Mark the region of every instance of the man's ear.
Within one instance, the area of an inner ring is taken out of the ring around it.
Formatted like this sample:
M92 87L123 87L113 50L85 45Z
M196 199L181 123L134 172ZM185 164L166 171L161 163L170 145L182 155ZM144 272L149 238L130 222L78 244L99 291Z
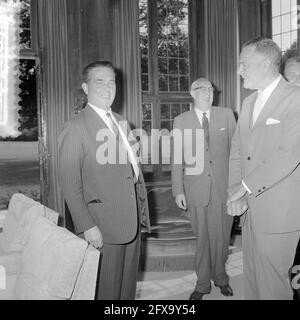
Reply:
M86 95L88 95L88 86L85 82L83 83L82 84L82 88Z
M272 64L272 63L269 59L265 58L267 59L264 59L263 64L263 66L266 71L269 70Z

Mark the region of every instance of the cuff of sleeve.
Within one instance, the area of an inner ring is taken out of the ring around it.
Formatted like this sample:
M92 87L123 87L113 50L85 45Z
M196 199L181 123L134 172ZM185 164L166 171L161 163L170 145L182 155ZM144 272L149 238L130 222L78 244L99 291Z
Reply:
M242 179L242 184L245 189L246 189L249 194L252 194L252 192L248 187L244 181Z

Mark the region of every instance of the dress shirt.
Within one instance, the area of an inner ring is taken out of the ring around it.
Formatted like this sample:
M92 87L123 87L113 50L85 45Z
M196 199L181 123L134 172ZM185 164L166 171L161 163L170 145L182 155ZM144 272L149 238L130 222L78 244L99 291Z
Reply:
M210 109L209 109L205 111L203 111L196 107L194 108L199 121L202 128L202 123L203 113L205 112L206 114L206 116L209 122L210 122Z
M115 122L114 123L117 127L123 141L125 147L128 153L129 159L132 165L136 179L138 179L139 173L139 169L137 157L133 151L133 150L128 140L126 135L116 119L115 118L110 108L109 111L105 111L104 109L98 108L89 103L89 104L97 113L102 119L111 131L115 134L114 130L113 129L111 121ZM106 115L109 113L110 117Z
M279 83L282 77L280 74L272 83L263 90L258 90L258 93L257 100L256 100L253 112L252 121L252 126L254 126L254 125L257 120L267 101Z

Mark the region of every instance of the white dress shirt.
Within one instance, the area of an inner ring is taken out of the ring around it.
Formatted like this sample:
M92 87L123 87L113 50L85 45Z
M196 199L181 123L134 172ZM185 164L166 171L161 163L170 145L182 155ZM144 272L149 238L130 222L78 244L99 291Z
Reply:
M92 107L105 123L110 130L111 130L113 134L114 132L111 121L115 122L114 123L117 127L122 138L125 147L128 153L129 159L132 165L136 177L138 180L139 173L139 169L137 156L135 154L128 140L126 135L123 130L123 129L115 118L110 108L109 111L105 111L104 109L98 108L90 103L88 104ZM110 117L107 116L107 113L109 113Z
M210 121L210 109L208 110L207 111L203 111L196 107L194 107L195 111L201 126L202 128L202 124L203 114L205 112L206 114L206 116L208 120L209 123Z
M252 125L253 127L263 109L267 101L279 83L282 77L280 74L272 83L263 90L258 90L258 95L255 104L253 112L252 121Z

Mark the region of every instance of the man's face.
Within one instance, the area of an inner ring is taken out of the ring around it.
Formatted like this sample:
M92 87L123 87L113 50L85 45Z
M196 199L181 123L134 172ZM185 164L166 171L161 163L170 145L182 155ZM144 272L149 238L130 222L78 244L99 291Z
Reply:
M105 67L98 67L90 70L88 79L87 83L83 83L82 87L88 97L88 102L96 106L106 110L109 110L114 100L116 94L116 90L115 75L112 69Z
M243 48L243 49L240 55L239 67L237 73L241 75L244 81L244 87L248 89L259 89L263 88L264 82L266 76L269 63L266 58L262 54L255 52L255 48L253 46L250 46Z
M197 105L199 107L203 106L206 109L211 107L213 101L214 93L214 89L212 85L208 80L204 79L201 79L196 81L192 84L190 93Z
M296 85L300 86L300 62L292 62L288 64L287 64L284 71L284 75L287 80L292 83Z

